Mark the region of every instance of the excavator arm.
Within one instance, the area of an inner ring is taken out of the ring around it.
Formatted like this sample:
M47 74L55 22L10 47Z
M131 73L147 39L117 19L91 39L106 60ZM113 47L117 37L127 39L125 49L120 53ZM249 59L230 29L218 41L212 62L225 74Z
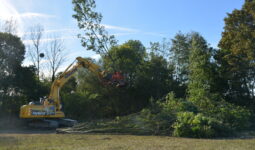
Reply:
M70 78L74 76L75 72L76 72L81 68L85 68L89 70L91 72L95 74L101 79L103 78L103 75L101 71L99 66L92 62L88 59L79 57L76 58L77 62L74 66L74 63L70 64L67 68L53 83L51 87L51 90L48 99L47 99L49 103L54 103L56 107L57 111L61 109L61 105L59 93L61 88Z
M66 124L71 123L72 125L74 121L71 121L67 119L61 119L59 118L64 118L65 117L64 112L61 111L60 90L62 86L64 86L67 81L74 76L77 71L81 68L84 68L97 75L100 80L105 83L116 86L116 87L120 87L120 85L123 85L123 76L119 73L121 72L116 72L113 74L106 74L105 70L103 73L100 69L100 66L97 65L90 60L85 58L77 57L76 60L76 64L75 61L67 67L67 68L52 84L49 96L47 98L43 100L43 103L37 104L31 102L30 104L21 106L20 111L20 118L29 119L33 119L31 124L37 124L37 121L36 123L32 122L39 119L43 119L43 123L45 123L46 121L47 126L52 126L48 124L51 123L60 124ZM60 121L58 120L51 120L54 119L60 119L63 122L58 122ZM41 122L37 125L42 126ZM63 123L64 120L65 123Z

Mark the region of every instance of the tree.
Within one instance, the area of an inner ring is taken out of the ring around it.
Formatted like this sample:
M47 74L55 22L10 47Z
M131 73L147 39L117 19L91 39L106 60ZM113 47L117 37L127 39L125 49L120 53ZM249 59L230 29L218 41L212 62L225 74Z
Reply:
M162 56L165 58L170 57L170 47L171 43L166 40L168 39L164 38L163 39L161 43L159 42L150 42L150 47L151 53L152 51L155 55Z
M18 89L20 94L26 97L26 101L23 102L22 105L29 102L30 101L38 101L40 97L44 97L45 96L49 93L50 83L47 81L42 81L38 80L36 74L36 70L34 66L22 66L17 69L17 73L15 78L13 82L15 87Z
M191 50L189 58L189 68L190 74L189 74L188 93L188 100L192 102L197 105L200 109L206 110L206 109L210 108L211 100L211 86L213 82L212 73L211 74L210 54L210 50L207 43L204 38L197 33L193 33L191 37Z
M225 90L223 91L227 99L233 103L245 105L254 107L255 101L255 50L255 27L254 23L255 19L255 0L246 0L241 10L235 10L231 13L225 18L225 25L219 45L220 50L217 53L215 58L220 67L219 69L221 76L225 81Z
M158 56L158 55L151 52L149 56L148 60L145 61L139 69L138 72L136 76L136 82L135 87L138 92L136 94L140 96L141 96L140 99L144 99L145 104L147 105L150 98L159 99L163 97L163 96L170 91L175 91L175 94L176 92L179 97L181 93L177 90L180 90L178 84L174 79L174 69L173 65L169 64L168 63L166 59L162 56Z
M41 60L42 57L44 57L44 51L42 47L42 39L44 30L42 26L40 25L36 25L32 27L31 26L30 31L28 37L31 42L31 44L27 46L28 48L28 56L29 58L32 62L35 67L36 67L37 71L37 75L38 79L40 78Z
M126 114L139 110L143 105L144 107L145 101L149 101L144 96L143 100L138 98L138 93L139 93L136 88L136 85L138 81L138 76L139 72L143 66L146 57L146 50L142 43L140 41L136 40L130 40L119 46L112 47L109 51L109 55L116 61L111 61L113 60L108 57L103 57L104 69L112 72L117 71L122 71L128 85L126 88L122 89L112 89L111 91L107 90L112 98L113 98L112 103L112 107L116 112L116 114Z
M178 81L182 84L187 84L188 80L188 69L189 63L190 45L190 35L185 35L180 32L175 35L175 36L172 40L171 52L172 56L171 60L172 60L175 66L175 73L177 81Z
M22 99L20 95L21 94L21 90L17 85L16 81L18 80L18 75L21 68L21 64L24 59L25 51L25 47L20 38L9 33L1 33L0 31L0 110L7 112L15 112L20 105L19 104L24 100L24 96ZM16 108L16 109L12 109L12 108Z
M82 46L86 48L87 50L91 50L99 54L103 55L107 55L112 59L110 55L108 55L109 48L115 46L117 42L112 34L110 37L102 24L101 26L102 17L101 14L95 11L96 5L95 0L73 0L72 2L74 6L75 15L74 13L73 17L77 20L78 24L78 27L84 31L84 35L80 34L78 36L81 40Z
M51 75L51 81L53 82L55 79L56 74L61 65L65 62L65 58L64 50L63 41L58 39L55 37L49 44L49 50L46 50L46 56L48 69Z
M134 40L129 40L129 41L119 46L112 47L108 52L111 57L112 58L106 57L103 58L104 66L105 69L113 72L116 71L121 71L125 74L127 75L127 79L131 87L133 85L135 77L135 75L137 71L141 65L143 63L146 56L146 50L142 43L140 41Z
M38 80L36 78L35 72L35 68L31 66L27 67L22 67L22 62L24 59L25 51L25 47L20 38L16 36L9 33L0 33L0 109L2 114L18 116L19 109L21 105L28 103L29 100L38 100L40 96L45 95L48 91L48 86L43 84Z
M8 33L0 33L0 86L1 88L0 89L6 92L10 86L9 86L16 74L16 69L21 66L21 64L24 58L25 51L25 47L21 41L18 37Z

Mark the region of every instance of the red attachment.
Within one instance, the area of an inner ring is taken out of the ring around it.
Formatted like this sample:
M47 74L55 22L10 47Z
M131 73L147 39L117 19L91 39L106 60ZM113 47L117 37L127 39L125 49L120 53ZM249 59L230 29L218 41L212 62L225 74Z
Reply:
M124 77L121 72L115 72L112 76L112 83L116 85L116 87L124 87L126 84L124 80Z
M119 72L115 72L112 76L112 80L114 81L118 80L116 81L123 80L124 80L124 76Z
M112 74L106 74L103 79L104 79L106 84L109 85L113 85L117 87L124 87L126 85L124 76L123 76L121 72L115 72Z

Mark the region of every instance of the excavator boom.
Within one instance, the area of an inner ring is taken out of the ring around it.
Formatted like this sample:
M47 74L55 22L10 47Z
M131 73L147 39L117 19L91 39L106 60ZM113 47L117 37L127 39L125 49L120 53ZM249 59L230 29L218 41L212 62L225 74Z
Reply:
M117 78L112 75L107 79L103 77L107 76L105 74L105 70L103 73L100 69L100 66L97 65L90 60L85 58L77 57L76 60L76 64L72 63L68 66L64 72L53 82L51 88L48 98L44 99L41 103L38 104L30 102L28 105L25 105L21 106L20 111L20 118L32 120L37 119L44 119L44 123L48 124L54 124L54 128L57 124L61 124L61 122L67 124L72 124L74 123L69 123L68 119L62 120L65 116L63 111L61 111L60 90L62 86L64 86L67 81L74 76L77 71L81 68L85 68L91 72L97 75L100 80L109 84L114 85L121 85L117 83L119 82ZM121 79L121 83L123 83L123 78L119 78ZM52 123L51 119L55 119L53 123Z

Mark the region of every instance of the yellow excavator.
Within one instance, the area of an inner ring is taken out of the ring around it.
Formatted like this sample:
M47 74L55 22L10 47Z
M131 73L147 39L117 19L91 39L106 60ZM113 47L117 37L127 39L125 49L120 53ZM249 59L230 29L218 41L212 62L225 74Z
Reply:
M76 59L76 64L72 63L67 68L52 84L49 96L45 99L41 99L40 102L30 102L29 104L21 106L20 111L20 118L25 119L28 126L38 128L50 128L65 127L69 127L74 125L78 122L75 120L65 118L65 114L61 109L62 107L60 99L60 95L59 95L61 87L71 78L75 75L75 74L80 68L84 68L97 75L100 81L105 84L109 85L113 85L117 87L121 87L125 85L124 78L118 71L113 74L107 74L106 71L101 71L99 66L94 63L89 59L78 57Z

